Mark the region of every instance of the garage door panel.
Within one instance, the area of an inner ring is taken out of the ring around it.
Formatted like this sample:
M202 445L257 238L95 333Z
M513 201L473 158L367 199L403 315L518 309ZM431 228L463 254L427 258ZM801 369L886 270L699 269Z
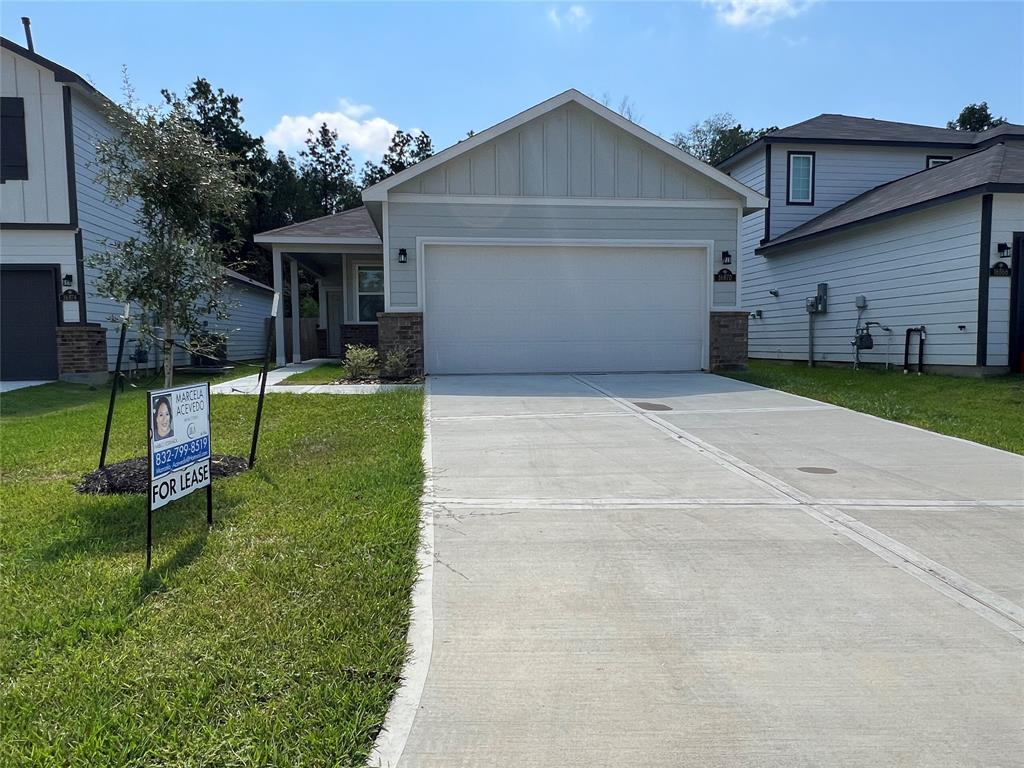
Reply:
M644 341L672 343L681 338L700 337L704 320L699 312L687 312L679 310L652 310L646 313L646 321L642 326L634 322L636 310L582 311L575 314L573 326L565 326L562 313L553 311L512 312L496 319L489 310L468 310L449 313L431 322L431 339L457 338L463 342L503 342L547 340Z
M707 321L706 292L706 254L702 249L618 248L599 246L427 246L425 261L425 360L428 373L692 370L702 366Z

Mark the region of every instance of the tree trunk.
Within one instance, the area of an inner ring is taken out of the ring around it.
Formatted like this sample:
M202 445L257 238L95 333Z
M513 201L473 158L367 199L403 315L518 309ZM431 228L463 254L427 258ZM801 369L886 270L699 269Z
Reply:
M174 327L173 323L173 319L169 311L165 312L163 328L164 336L164 384L165 388L170 388L173 384L173 365L174 357L173 334Z

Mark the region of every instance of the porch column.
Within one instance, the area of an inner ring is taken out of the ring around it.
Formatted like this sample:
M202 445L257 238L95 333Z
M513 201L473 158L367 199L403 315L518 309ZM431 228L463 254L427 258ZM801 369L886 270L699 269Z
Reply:
M300 315L298 263L293 257L290 261L290 289L291 293L292 339L292 363L302 363L300 344Z
M285 350L285 337L284 326L285 314L284 309L282 255L278 246L274 245L272 251L273 275L273 286L275 294L275 298L278 308L278 314L274 324L275 328L275 347L276 365L281 366L286 365Z

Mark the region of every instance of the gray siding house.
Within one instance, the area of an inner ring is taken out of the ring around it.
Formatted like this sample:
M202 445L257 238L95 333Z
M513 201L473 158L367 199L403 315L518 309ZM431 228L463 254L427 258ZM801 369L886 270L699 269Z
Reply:
M741 305L750 312L749 351L752 358L902 364L907 328L925 328L924 364L931 369L954 372L993 373L1021 370L1024 313L1019 274L1021 234L1024 230L1024 167L1019 165L1024 145L1024 126L1009 124L978 133L836 115L824 115L771 133L722 162L718 167L770 197L769 208L744 217L741 238ZM807 302L822 282L828 285L827 311L809 316ZM873 348L856 350L852 341L867 328ZM912 358L917 363L918 336L914 334Z
M255 238L275 253L275 289L283 290L282 261L310 266L336 300L325 308L332 336L344 338L356 322L375 328L381 351L407 345L416 355L416 368L432 374L463 373L702 370L745 364L747 314L741 310L738 289L743 276L735 260L742 216L762 209L767 201L757 192L572 89L504 121L362 192L366 208L288 227Z
M91 255L104 249L104 241L120 241L136 235L132 207L110 203L97 179L96 145L114 130L102 113L106 98L77 74L5 38L0 38L0 76L2 80L2 178L0 182L0 376L4 380L90 380L104 378L115 365L119 326L113 318L123 313L123 306L95 291L98 272L88 265ZM211 318L210 328L229 334L228 356L234 359L259 358L264 351L264 319L270 312L272 289L227 270L229 298L235 306L226 322ZM159 349L149 350L147 366L160 365ZM125 354L133 353L138 340L131 333Z

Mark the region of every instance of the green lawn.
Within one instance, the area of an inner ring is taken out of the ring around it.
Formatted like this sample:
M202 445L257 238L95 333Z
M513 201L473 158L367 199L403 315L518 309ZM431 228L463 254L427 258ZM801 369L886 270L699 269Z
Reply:
M281 385L298 385L329 384L345 377L347 372L343 363L325 363L306 371L294 374L280 382Z
M4 395L0 404L0 765L95 766L362 765L384 717L404 660L410 589L415 577L421 483L422 393L409 391L357 397L277 395L266 400L259 460L254 471L215 483L215 527L207 534L203 492L156 511L153 572L144 577L145 497L83 497L72 485L96 464L108 391L56 384ZM247 456L255 397L215 396L212 405L214 451ZM145 412L142 388L119 398L109 462L145 452Z
M949 435L960 437L1024 455L1024 378L1018 375L984 379L929 375L905 375L900 371L821 367L809 368L805 365L753 360L748 371L722 374L732 378L805 396Z

